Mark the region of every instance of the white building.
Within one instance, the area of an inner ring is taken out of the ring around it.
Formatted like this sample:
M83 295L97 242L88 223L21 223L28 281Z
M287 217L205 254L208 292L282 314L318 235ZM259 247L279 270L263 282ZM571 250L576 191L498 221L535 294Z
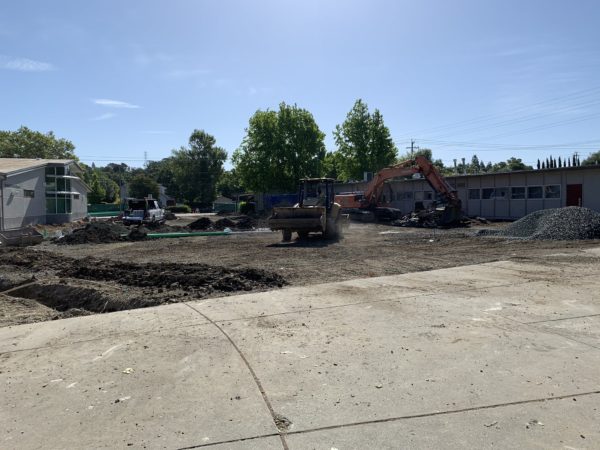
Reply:
M87 215L87 194L90 190L78 176L82 173L81 167L73 160L61 160L6 158L0 158L0 230L11 230L30 225L40 224L63 223L80 219Z

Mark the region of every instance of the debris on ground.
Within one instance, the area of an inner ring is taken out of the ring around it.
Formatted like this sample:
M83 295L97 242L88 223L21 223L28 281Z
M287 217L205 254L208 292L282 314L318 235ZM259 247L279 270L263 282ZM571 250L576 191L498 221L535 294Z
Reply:
M532 240L577 240L600 239L600 213L594 211L587 208L573 206L569 207L542 210L536 211L512 223L502 230L481 230L476 234L480 236L494 236Z
M433 209L427 209L413 212L391 222L390 225L394 226L424 228L436 228L441 227L440 222L440 211ZM463 227L471 225L471 221L465 217L450 226L451 227ZM443 226L447 228L448 226Z
M280 431L287 431L291 427L292 423L288 418L280 414L275 413L277 414L274 414L274 420L277 427Z

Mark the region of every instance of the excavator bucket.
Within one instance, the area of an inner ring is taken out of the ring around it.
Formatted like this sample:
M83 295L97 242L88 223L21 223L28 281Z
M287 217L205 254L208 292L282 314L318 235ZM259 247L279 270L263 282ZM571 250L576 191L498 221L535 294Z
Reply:
M273 215L268 219L269 227L273 230L306 231L324 231L326 227L326 208L321 206L313 207L277 207L273 209Z
M0 243L4 246L22 246L35 245L41 243L44 237L38 231L31 227L24 228L13 230L0 231Z
M437 222L439 226L455 226L461 223L462 216L461 207L460 203L456 205L446 205L445 207L441 207L436 210L438 217Z

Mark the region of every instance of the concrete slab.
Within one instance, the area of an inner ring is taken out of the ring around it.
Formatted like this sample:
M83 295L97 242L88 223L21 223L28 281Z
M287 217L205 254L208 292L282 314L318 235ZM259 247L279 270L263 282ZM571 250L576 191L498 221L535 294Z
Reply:
M483 316L488 315L494 315L503 317L523 323L537 322L600 314L600 299L594 286L598 282L594 279L582 277L576 280L567 280L560 277L550 280L528 282L527 284L516 282L506 286L488 288L464 292L457 294L447 293L447 302L457 309L466 313Z
M276 428L252 377L230 344L215 327L201 327L158 331L153 334L119 336L55 347L1 354L0 395L2 402L0 421L3 430L0 447L7 448L121 448L131 444L135 448L173 448L241 438L248 436L277 433Z
M430 297L348 306L316 312L307 312L224 323L223 327L245 354L268 392L275 410L293 422L292 431L391 417L477 407L505 402L507 398L520 401L600 390L600 351L553 334L544 334L500 317L463 314L440 295Z
M0 353L10 351L16 351L37 348L45 346L66 345L92 339L98 339L123 333L144 333L166 329L183 327L208 323L207 321L184 304L172 304L158 307L116 312L107 314L79 317L48 322L31 324L0 328Z
M442 448L465 449L497 448L504 449L588 449L597 448L600 441L600 422L599 394L560 400L433 416L389 421L384 423L364 424L341 428L289 435L287 439L290 449L328 449L360 450L369 448L382 450L401 449L438 449Z

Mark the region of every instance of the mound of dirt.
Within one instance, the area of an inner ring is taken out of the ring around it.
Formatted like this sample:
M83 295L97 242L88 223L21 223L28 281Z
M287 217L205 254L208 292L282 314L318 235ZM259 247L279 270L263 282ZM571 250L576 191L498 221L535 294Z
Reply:
M144 287L168 288L190 290L200 294L206 294L216 291L226 292L245 291L268 288L281 287L286 284L285 279L278 274L258 269L247 268L243 269L233 269L203 264L179 264L167 263L157 264L153 263L143 264L124 263L86 258L61 270L59 276L98 281L110 281L129 286Z
M188 225L188 228L192 230L207 230L211 228L212 226L212 221L207 217L202 217Z
M594 211L587 208L575 207L567 207L563 208L549 209L536 211L512 223L503 230L483 230L478 235L490 235L531 240L575 240L596 239L600 238L600 213Z
M117 242L125 240L129 230L121 224L110 222L91 222L82 228L76 229L70 234L61 237L55 240L56 244L66 245L70 245L92 243L104 243Z

